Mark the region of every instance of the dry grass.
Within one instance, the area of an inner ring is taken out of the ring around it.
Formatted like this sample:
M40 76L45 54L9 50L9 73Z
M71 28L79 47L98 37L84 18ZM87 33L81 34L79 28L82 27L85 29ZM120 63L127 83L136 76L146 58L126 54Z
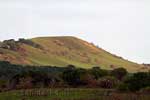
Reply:
M16 59L8 59L8 61L19 64L23 64L40 65L48 65L61 66L65 66L68 64L72 64L78 66L76 67L90 68L94 66L100 66L101 68L108 69L114 69L110 66L112 65L116 67L123 67L127 69L130 72L142 71L146 69L141 68L144 66L128 61L113 55L109 53L102 49L98 48L95 46L87 42L74 37L70 37L64 36L66 37L43 37L30 39L38 44L39 44L44 48L42 49L35 48L29 45L21 45L21 47L23 51L19 51L3 50L4 54L10 55L7 57L13 57ZM0 58L2 60L4 56L1 55Z

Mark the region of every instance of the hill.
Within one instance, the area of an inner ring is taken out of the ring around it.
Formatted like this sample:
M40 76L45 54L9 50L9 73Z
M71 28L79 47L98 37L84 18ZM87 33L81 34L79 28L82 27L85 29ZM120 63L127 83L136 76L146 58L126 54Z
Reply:
M29 39L19 39L18 41L14 41L13 39L0 42L0 60L10 61L12 63L16 64L35 65L43 65L62 66L67 66L68 64L72 64L78 66L76 67L90 68L94 66L100 66L101 68L108 69L112 69L120 67L125 67L128 71L133 72L139 71L148 70L147 68L142 65L129 61L117 56L110 53L102 49L97 47L92 44L78 38L69 36L63 36L61 37L41 37Z

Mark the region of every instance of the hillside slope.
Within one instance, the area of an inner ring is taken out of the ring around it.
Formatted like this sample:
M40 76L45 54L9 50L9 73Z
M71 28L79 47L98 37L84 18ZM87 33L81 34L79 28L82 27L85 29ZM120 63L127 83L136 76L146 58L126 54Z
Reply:
M66 36L62 37L43 37L35 38L27 40L22 39L14 43L14 41L10 40L8 44L6 40L3 44L6 44L0 46L0 60L4 60L9 61L12 63L19 64L40 65L44 65L61 66L65 66L69 64L72 64L78 66L76 67L80 67L89 68L95 66L100 66L101 68L108 69L113 69L119 67L123 67L127 69L128 71L133 72L137 71L146 70L146 68L141 65L125 60L123 58L115 56L116 55L111 54L100 48L98 48L92 44L89 43L83 40L77 38L75 37ZM12 46L9 44L13 44Z

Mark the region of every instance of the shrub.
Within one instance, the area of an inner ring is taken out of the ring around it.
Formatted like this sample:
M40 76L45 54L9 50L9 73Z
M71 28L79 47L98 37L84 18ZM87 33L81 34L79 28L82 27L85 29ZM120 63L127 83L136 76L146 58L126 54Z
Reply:
M95 86L94 79L93 75L92 75L85 69L79 68L75 68L75 66L69 65L64 71L62 74L62 78L64 81L65 82L69 85L77 87L75 86L93 86L91 85Z
M150 94L150 87L145 87L147 88L143 88L139 91L145 94Z
M42 49L42 46L30 40L23 39L19 39L18 43L19 41L19 43L23 43L31 46L37 48Z
M6 88L8 83L8 81L3 79L0 79L0 89Z
M117 90L124 92L129 90L128 87L128 85L124 83L120 83L117 88Z
M108 74L108 71L100 69L100 67L93 67L90 71L91 75L93 75L96 80L97 80L102 77L105 76L109 75Z
M104 77L98 80L97 85L102 88L110 88L108 89L113 88L114 88L118 85L119 81L115 78L110 76L105 76L107 77Z
M133 75L126 78L124 82L125 83L128 85L129 90L133 91L137 91L141 89L142 88L144 88L150 86L150 78L148 73L144 72L140 72L133 74Z
M13 39L9 39L11 40L6 40L1 43L0 46L1 48L13 50L17 50L19 48L19 44Z
M19 84L17 85L17 89L26 89L33 88L32 79L33 81L32 77L24 77L19 79Z
M127 70L123 68L117 68L111 71L111 75L115 77L120 80L122 80L124 76L125 77L127 74Z

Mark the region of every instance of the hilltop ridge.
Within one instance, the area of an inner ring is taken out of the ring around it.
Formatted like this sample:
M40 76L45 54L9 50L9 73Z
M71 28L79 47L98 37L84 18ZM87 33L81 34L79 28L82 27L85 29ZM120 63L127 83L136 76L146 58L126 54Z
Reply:
M29 39L19 39L18 41L10 40L6 40L0 43L0 60L10 61L12 63L16 64L35 65L43 65L62 66L67 66L68 64L72 64L77 66L78 67L90 68L94 66L100 66L101 68L108 69L112 69L120 67L125 67L128 71L133 72L144 70L148 69L142 65L129 61L126 60L121 57L119 57L108 52L92 44L73 36L57 36L55 37L40 37Z

